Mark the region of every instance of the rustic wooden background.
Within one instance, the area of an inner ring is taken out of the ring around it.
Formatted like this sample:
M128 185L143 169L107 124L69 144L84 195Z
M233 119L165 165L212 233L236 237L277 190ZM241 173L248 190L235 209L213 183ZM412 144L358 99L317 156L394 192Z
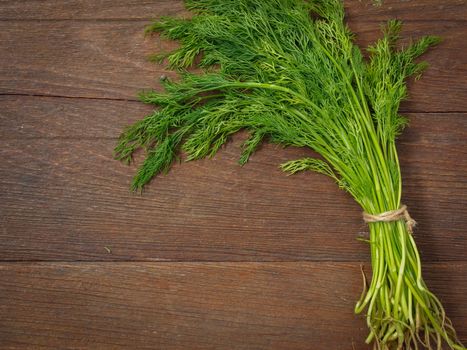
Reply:
M170 73L146 60L147 55L170 45L156 37L144 38L143 30L152 17L185 13L181 2L168 0L117 0L17 1L1 0L0 11L0 349L369 349L362 342L367 332L362 316L355 316L352 309L361 291L360 263L369 270L369 248L355 238L365 230L358 206L329 179L313 173L287 177L277 169L278 163L310 152L265 145L243 169L237 165L241 134L212 160L176 165L168 176L158 177L141 196L129 193L129 184L135 169L112 160L112 150L121 128L151 111L134 99L138 90L158 86L158 76ZM404 179L405 200L419 224L415 235L422 254L426 281L440 297L462 340L467 343L467 107L467 6L464 0L387 0L382 8L371 6L368 1L346 1L349 21L362 45L378 38L380 21L395 17L405 20L405 37L430 33L442 36L445 42L424 57L432 64L422 80L411 86L411 99L401 107L412 123L399 142Z

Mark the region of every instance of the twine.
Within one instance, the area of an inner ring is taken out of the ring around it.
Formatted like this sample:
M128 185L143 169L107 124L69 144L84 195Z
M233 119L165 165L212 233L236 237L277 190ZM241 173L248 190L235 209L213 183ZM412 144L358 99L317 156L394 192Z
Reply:
M363 218L366 223L383 222L389 222L401 220L404 220L406 224L408 232L412 233L414 228L416 224L415 220L411 218L406 205L402 205L399 209L388 211L378 214L370 214L363 211Z

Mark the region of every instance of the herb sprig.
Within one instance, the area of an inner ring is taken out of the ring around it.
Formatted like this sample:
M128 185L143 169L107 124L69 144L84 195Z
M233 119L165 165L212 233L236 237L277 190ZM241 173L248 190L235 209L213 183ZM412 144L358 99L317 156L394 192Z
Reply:
M158 107L152 114L130 127L122 134L115 151L118 159L130 162L135 150L145 148L147 156L132 183L132 190L141 190L157 173L167 172L181 150L192 160L213 156L232 134L242 130L249 130L250 136L243 146L240 163L244 164L263 140L287 146L308 147L321 155L322 159L309 158L294 160L281 165L283 170L290 173L306 170L313 170L331 177L356 200L365 212L375 214L397 209L401 206L402 190L401 176L395 140L407 123L407 119L398 114L399 104L407 95L406 79L411 76L418 77L426 67L426 63L414 60L439 41L438 37L426 36L401 49L396 46L402 26L400 21L389 21L383 31L383 37L368 48L369 58L365 60L361 51L353 42L354 36L345 23L343 3L338 0L235 0L186 0L186 7L195 13L191 19L165 17L148 26L147 33L160 32L163 37L180 42L181 46L172 52L155 55L153 59L160 61L167 60L170 68L180 72L180 81L164 80L165 92L148 91L141 94L141 101ZM443 340L453 349L465 349L459 342L439 300L429 291L422 279L420 257L414 240L404 224L404 222L370 223L370 244L373 272L371 282L365 289L355 309L357 313L366 312L366 319L370 332L366 342L373 342L378 349L416 349L421 345L429 349L439 348ZM189 73L187 69L194 66L204 69L204 74Z

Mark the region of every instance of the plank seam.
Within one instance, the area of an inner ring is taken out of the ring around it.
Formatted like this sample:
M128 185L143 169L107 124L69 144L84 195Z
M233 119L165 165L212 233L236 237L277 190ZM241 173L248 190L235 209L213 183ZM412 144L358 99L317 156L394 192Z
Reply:
M128 264L132 263L145 264L188 264L268 264L272 263L277 264L298 264L302 263L323 264L371 264L370 260L365 261L361 260L163 260L159 261L149 260L5 260L0 261L0 265L5 265L40 264ZM430 260L426 261L422 260L422 264L462 264L467 263L467 260Z
M30 93L32 94L26 93L1 93L0 91L0 96L8 96L28 97L51 98L76 99L93 100L115 101L119 101L137 103L143 103L136 98L134 99L117 98L101 97L76 96L64 95L46 94Z
M108 22L112 23L115 22L145 22L157 20L157 16L152 17L130 18L0 18L0 22L73 22L103 23ZM376 24L385 23L387 20L395 18L401 19L405 23L447 23L462 24L467 23L467 20L461 19L406 19L396 16L391 16L387 13L387 19L375 20L368 20L368 19L357 22L360 23L365 23ZM351 17L351 22L359 17ZM186 13L180 12L180 16Z
M67 95L43 94L39 94L35 93L31 94L25 93L0 93L0 97L4 96L7 97L11 96L12 97L16 96L21 97L28 97L49 98L66 99L89 100L93 100L100 101L98 100L109 101L116 101L134 103L142 104L144 103L136 99L115 98L103 97L73 96ZM463 114L467 113L467 110L453 110L433 111L413 110L401 108L399 111L400 113L411 114Z

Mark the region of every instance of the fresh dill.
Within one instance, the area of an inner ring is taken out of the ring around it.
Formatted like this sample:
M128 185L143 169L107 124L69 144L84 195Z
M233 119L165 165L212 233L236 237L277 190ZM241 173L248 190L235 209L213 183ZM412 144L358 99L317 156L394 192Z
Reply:
M384 27L382 38L367 49L369 57L365 59L360 48L353 43L354 36L345 23L343 3L339 0L186 0L186 7L195 14L191 19L163 17L146 29L150 33L159 31L164 38L179 41L180 47L171 52L155 55L153 59L168 62L169 67L180 72L180 81L163 79L164 92L149 91L141 94L141 101L157 106L153 113L124 131L116 148L116 158L129 162L137 149L144 148L148 154L132 183L132 190L140 190L157 174L168 171L180 152L185 152L188 161L213 156L231 135L241 130L247 130L250 136L243 146L240 163L244 164L264 140L286 146L307 147L322 155L322 159L309 158L294 160L281 165L283 170L290 173L306 170L316 171L331 177L356 200L365 212L375 214L398 209L401 205L401 174L395 141L408 121L398 113L399 104L407 95L406 79L411 76L419 77L427 64L414 60L439 41L438 37L426 36L403 48L396 47L402 23L390 20ZM356 313L365 312L370 334L366 341L375 344L376 349L416 349L420 346L437 349L444 340L451 349L465 349L459 342L439 300L428 290L422 278L420 257L413 238L402 221L370 223L370 244L373 272L372 279L356 306ZM187 69L194 66L202 68L203 74L190 73Z

